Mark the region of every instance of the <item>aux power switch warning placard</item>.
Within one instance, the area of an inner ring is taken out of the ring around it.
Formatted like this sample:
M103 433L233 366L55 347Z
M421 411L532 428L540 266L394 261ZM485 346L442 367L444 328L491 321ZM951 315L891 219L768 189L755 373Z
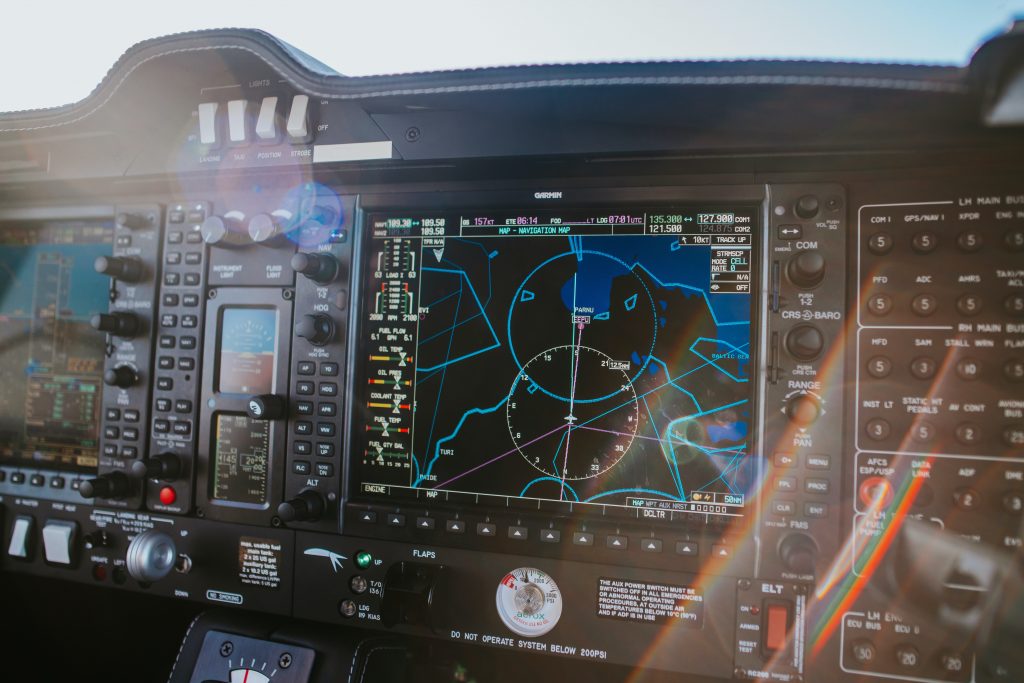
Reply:
M642 582L603 577L598 580L597 597L597 616L631 622L661 625L672 620L682 624L700 628L703 623L704 600L702 590L688 586Z

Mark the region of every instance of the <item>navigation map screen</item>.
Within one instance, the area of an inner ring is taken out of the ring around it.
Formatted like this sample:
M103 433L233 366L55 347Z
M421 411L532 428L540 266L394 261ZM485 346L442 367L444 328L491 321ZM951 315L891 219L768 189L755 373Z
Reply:
M86 471L97 466L103 366L105 350L104 336L91 328L89 321L94 314L108 311L109 280L93 271L96 257L110 254L114 230L111 224L76 222L0 224L0 387L0 459L15 464Z
M748 443L753 418L751 375L752 257L756 232L755 208L698 206L563 210L547 213L508 211L434 214L400 213L371 215L363 303L363 387L357 491L360 497L537 507L536 499L579 509L580 504L659 509L684 514L741 516L755 474Z

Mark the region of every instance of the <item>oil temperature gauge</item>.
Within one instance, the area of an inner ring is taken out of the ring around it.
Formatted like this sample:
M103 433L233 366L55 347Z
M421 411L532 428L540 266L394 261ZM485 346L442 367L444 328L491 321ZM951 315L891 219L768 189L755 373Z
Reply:
M559 620L562 609L562 597L554 580L543 571L529 566L513 570L504 577L499 584L496 596L497 611L504 624L512 631L518 635L532 638L541 636L552 630Z

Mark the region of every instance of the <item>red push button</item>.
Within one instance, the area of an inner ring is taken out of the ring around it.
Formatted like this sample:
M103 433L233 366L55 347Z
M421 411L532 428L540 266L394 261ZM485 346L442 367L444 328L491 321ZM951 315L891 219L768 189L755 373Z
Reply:
M765 612L765 626L763 646L766 651L773 653L785 647L789 623L789 605L775 603L766 605Z
M176 493L172 486L164 486L159 493L159 499L162 504L167 505L172 505L176 500Z

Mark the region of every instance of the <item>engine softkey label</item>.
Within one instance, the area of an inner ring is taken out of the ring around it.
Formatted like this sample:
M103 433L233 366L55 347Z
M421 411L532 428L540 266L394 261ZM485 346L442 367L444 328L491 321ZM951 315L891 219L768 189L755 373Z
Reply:
M598 580L597 593L597 616L631 622L661 625L672 621L699 628L703 625L704 598L702 590L689 586L642 582L603 577Z

